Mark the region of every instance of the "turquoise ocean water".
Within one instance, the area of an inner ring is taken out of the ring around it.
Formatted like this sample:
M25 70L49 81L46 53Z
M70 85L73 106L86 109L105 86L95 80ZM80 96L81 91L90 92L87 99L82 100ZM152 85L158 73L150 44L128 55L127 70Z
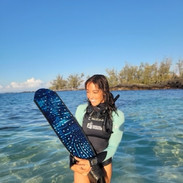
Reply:
M118 108L124 112L126 118L125 123L124 135L117 152L114 157L113 162L113 172L112 183L183 183L183 90L145 90L143 91L113 91L114 95L120 94L117 104ZM69 170L68 152L64 148L34 103L33 100L34 93L18 93L14 94L0 94L0 183L69 183L73 182L72 171ZM85 91L65 91L63 92L58 92L72 113L75 113L77 105L86 101Z

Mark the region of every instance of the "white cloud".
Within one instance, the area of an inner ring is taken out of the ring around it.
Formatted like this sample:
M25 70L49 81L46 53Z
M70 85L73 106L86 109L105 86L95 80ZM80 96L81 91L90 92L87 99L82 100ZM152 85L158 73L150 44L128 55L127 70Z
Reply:
M28 79L27 81L21 83L13 82L10 83L9 87L12 88L16 89L17 87L17 89L30 88L34 88L40 86L43 82L40 80L39 79L37 80L33 78L30 78L32 79Z
M44 87L46 88L49 87L49 83L45 83L39 79L31 78L29 79L28 79L24 82L19 83L17 82L11 82L9 85L5 86L0 85L0 92L14 92L29 91L34 91L39 88Z

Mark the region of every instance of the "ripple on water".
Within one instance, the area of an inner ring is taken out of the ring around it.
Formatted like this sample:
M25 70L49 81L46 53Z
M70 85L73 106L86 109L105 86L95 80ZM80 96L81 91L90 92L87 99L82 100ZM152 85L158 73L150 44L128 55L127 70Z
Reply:
M182 90L160 90L156 91L115 91L114 96L119 93L120 97L116 103L119 108L124 111L125 117L124 135L117 152L113 159L113 173L112 182L119 183L123 182L128 183L182 183L183 177L183 150L182 146L183 142L183 94ZM0 182L7 183L15 182L20 183L58 183L62 182L67 183L73 182L73 175L69 168L68 154L36 106L33 101L33 93L25 94L0 94ZM58 92L63 99L74 114L77 105L84 102L85 94L84 90L75 92Z

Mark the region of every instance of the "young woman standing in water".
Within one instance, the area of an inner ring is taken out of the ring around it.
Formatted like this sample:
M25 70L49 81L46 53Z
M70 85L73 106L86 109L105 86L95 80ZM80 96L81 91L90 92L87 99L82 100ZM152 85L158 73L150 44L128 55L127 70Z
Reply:
M123 130L124 116L123 112L116 108L115 104L115 100L113 96L109 90L109 85L107 80L104 75L94 75L88 79L85 83L85 87L88 99L88 103L86 104L79 105L76 111L76 118L83 129L86 135L93 146L97 154L97 161L104 174L104 178L106 183L110 183L112 174L112 158L117 150L123 134ZM91 183L90 174L91 168L91 164L90 160L80 159L76 157L71 157L70 167L74 172L74 183Z

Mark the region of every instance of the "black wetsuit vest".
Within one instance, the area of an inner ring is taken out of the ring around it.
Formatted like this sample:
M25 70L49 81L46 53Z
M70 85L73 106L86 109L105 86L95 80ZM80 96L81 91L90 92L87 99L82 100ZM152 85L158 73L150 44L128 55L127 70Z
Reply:
M97 153L99 153L103 151L108 145L108 142L112 132L112 121L110 118L105 104L101 104L95 107L94 107L90 105L86 108L86 112L83 119L83 129L89 140L93 146Z

